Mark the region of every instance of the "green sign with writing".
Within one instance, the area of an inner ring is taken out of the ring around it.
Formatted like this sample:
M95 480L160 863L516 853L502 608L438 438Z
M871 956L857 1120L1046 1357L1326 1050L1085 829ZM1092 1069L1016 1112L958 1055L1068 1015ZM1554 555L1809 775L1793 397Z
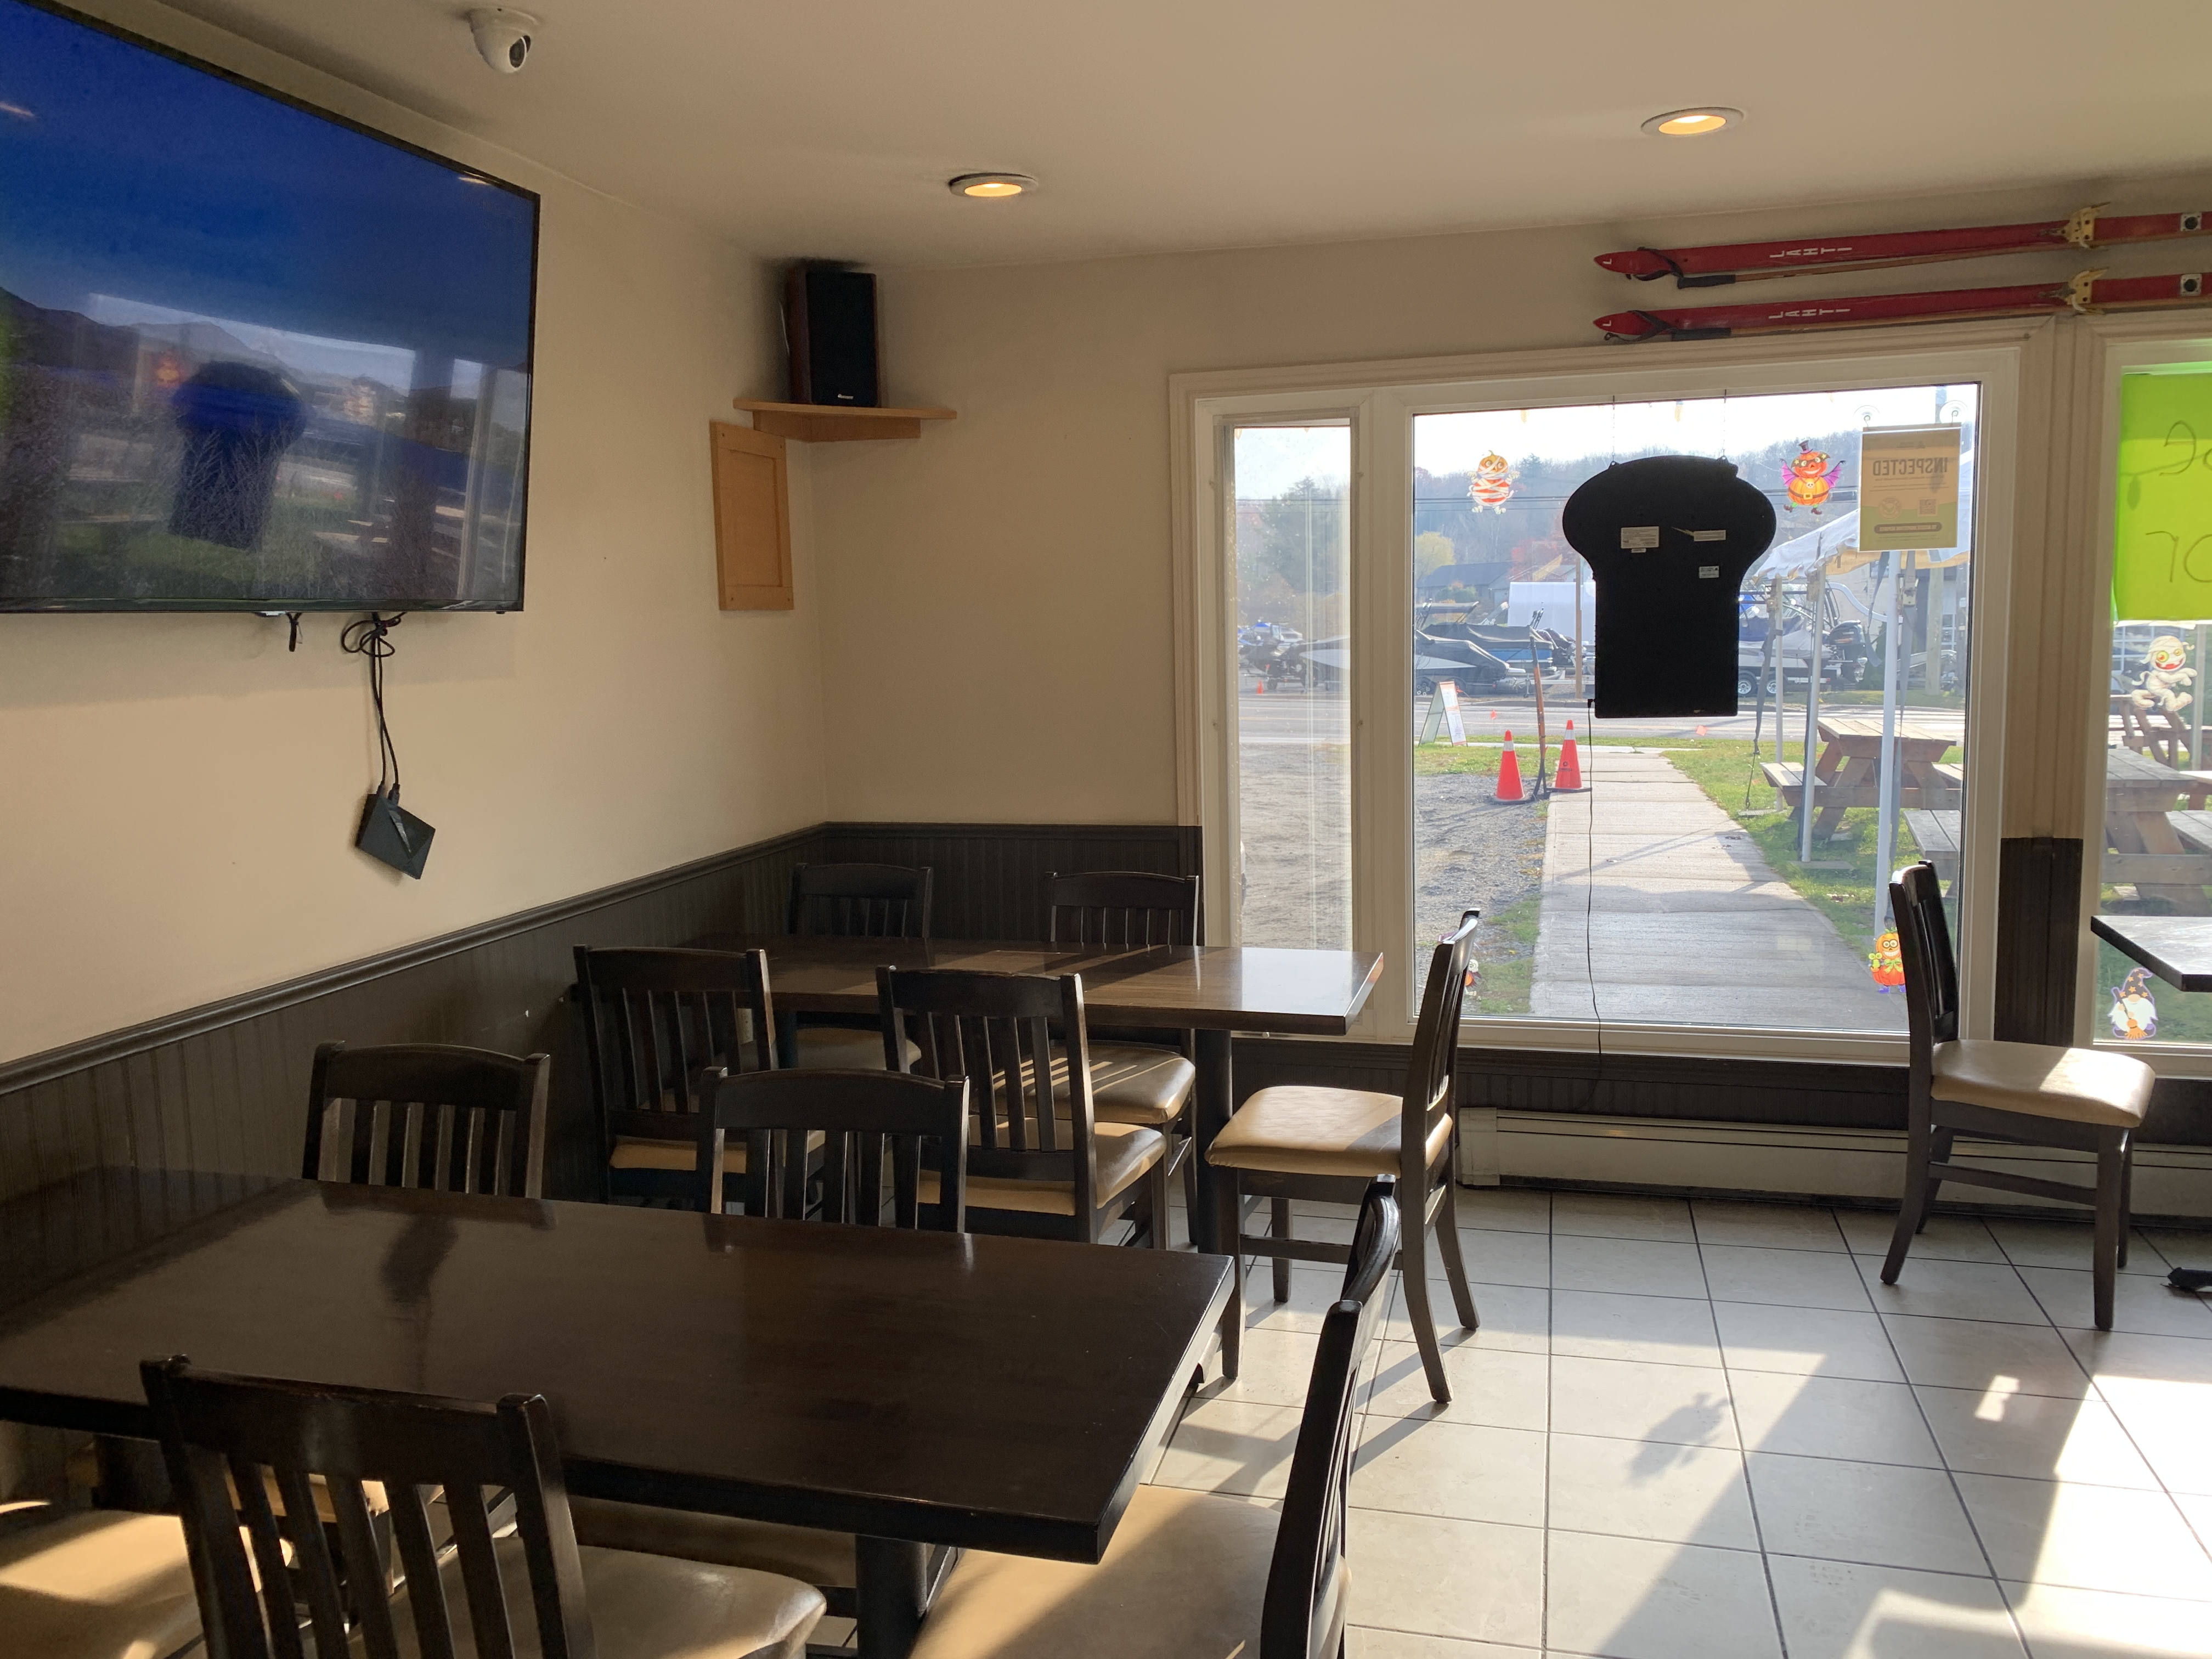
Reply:
M2123 378L2115 528L2114 615L2119 620L2194 620L2212 618L2212 374L2130 374Z

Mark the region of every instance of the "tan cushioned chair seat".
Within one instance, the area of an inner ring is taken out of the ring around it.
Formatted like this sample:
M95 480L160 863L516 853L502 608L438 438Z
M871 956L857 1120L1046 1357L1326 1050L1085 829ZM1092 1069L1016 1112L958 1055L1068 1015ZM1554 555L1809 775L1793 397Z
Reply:
M617 1136L609 1164L614 1170L642 1169L690 1172L696 1170L696 1147L686 1142ZM724 1174L742 1174L748 1169L747 1149L740 1137L733 1134L726 1137L723 1164ZM809 1151L819 1150L824 1144L824 1136L818 1131L809 1135Z
M616 1501L572 1497L569 1503L579 1543L782 1574L817 1586L853 1587L856 1584L854 1540L851 1534L728 1516L701 1514Z
M799 1659L825 1606L818 1590L793 1578L747 1569L679 1560L626 1550L584 1547L581 1555L586 1606L601 1659ZM510 1536L495 1543L510 1626L518 1633L517 1650L535 1653L535 1626L526 1564L519 1538ZM475 1659L476 1652L457 1560L446 1568L446 1594L449 1610L461 1610L453 1633L456 1659ZM404 1659L416 1659L419 1650L404 1592L392 1605L398 1650ZM367 1644L356 1637L353 1651L365 1656Z
M1400 1096L1333 1087L1279 1085L1259 1090L1239 1108L1207 1151L1208 1161L1220 1166L1294 1174L1370 1176L1398 1172L1402 1103ZM1448 1112L1432 1130L1427 1152L1431 1167L1449 1140L1452 1117Z
M797 1032L796 1069L884 1069L883 1036L880 1032L836 1027L800 1027ZM912 1039L903 1039L909 1066L919 1059L920 1050Z
M338 1518L325 1477L311 1474L308 1479L319 1520L334 1525ZM384 1486L380 1482L366 1481L362 1484L364 1503L372 1515L381 1513L389 1507ZM281 1517L285 1512L285 1504L280 1486L274 1471L264 1471L264 1486L272 1513ZM234 1481L227 1471L225 1477L234 1504L238 1500Z
M695 1146L679 1141L665 1141L618 1136L608 1164L615 1170L653 1170L690 1172L696 1171L697 1153ZM747 1170L747 1150L741 1139L726 1139L723 1167L726 1174L742 1174Z
M1098 1184L1097 1200L1102 1206L1148 1171L1164 1153L1167 1141L1159 1132L1141 1126L1100 1121L1094 1125ZM1026 1182L970 1175L966 1182L966 1203L970 1209L1011 1210L1072 1217L1074 1213L1074 1196L1072 1184ZM935 1204L939 1196L939 1176L933 1169L922 1170L917 1194L921 1204Z
M1094 1109L1096 1119L1159 1127L1176 1121L1188 1101L1195 1081L1195 1066L1178 1052L1147 1045L1114 1042L1097 1042L1089 1044ZM1055 1079L1055 1094L1066 1097L1064 1074ZM1056 1069L1064 1072L1064 1059Z
M200 1624L181 1526L173 1516L94 1510L0 1533L0 1654L39 1659L164 1659L198 1635ZM18 1505L0 1504L0 1512L16 1511Z
M2100 1126L2130 1127L2139 1125L2148 1105L2155 1077L2150 1066L2135 1058L2086 1048L1967 1038L1933 1047L1931 1094L1936 1099Z
M1164 1127L1180 1116L1194 1085L1195 1069L1188 1060L1173 1050L1135 1043L1099 1042L1089 1044L1095 1120ZM1054 1089L1056 1100L1065 1103L1068 1097L1066 1052L1055 1045L1054 1058ZM1028 1085L1031 1069L1025 1060L1021 1069L1025 1089Z
M1144 1485L1138 1487L1100 1565L1093 1566L968 1550L948 1577L925 1621L911 1659L1258 1659L1264 1597L1277 1527L1274 1510L1214 1494Z

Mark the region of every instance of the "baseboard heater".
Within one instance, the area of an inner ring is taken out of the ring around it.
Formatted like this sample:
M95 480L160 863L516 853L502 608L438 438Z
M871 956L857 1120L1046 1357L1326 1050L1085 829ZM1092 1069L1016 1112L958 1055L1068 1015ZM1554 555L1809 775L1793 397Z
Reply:
M1905 1149L1904 1132L1589 1115L1554 1115L1498 1108L1462 1109L1461 1181L1468 1185L1553 1185L1656 1193L1800 1199L1812 1201L1893 1205L1900 1190ZM2212 1226L2212 1147L2145 1145L2135 1153L2134 1212L2145 1222ZM1961 1156L2046 1178L2081 1181L2091 1158L2069 1151L1960 1141ZM2071 1209L2023 1199L2002 1205L1961 1205L1992 1212Z

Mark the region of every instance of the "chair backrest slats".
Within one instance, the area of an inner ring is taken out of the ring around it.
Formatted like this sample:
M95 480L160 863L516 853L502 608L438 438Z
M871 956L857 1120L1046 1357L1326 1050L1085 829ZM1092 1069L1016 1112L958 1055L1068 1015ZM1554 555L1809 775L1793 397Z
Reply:
M930 868L863 863L796 866L793 872L787 915L787 933L846 937L927 939L930 937L933 872Z
M507 1627L507 1609L488 1516L480 1486L467 1484L447 1489L443 1494L452 1528L477 1659L514 1659L514 1650Z
M1048 942L1136 950L1159 945L1191 946L1202 941L1198 876L1174 876L1146 872L1108 871L1069 874L1049 873L1045 878Z
M775 1016L765 954L640 947L603 949L577 946L574 954L594 1103L610 1153L617 1137L691 1140L697 1132L701 1077L707 1073L762 1070L775 1066Z
M424 1659L454 1659L450 1620L423 1492L410 1484L387 1487L396 1544L406 1583L410 1585L409 1608L419 1651Z
M943 1080L894 1072L812 1069L712 1077L702 1105L700 1170L715 1170L727 1135L744 1135L752 1157L767 1157L776 1173L805 1172L810 1137L823 1137L819 1219L850 1224L880 1225L884 1211L887 1141L896 1226L919 1226L918 1182L925 1161L939 1173L938 1227L959 1232L964 1220L969 1085L962 1078ZM765 1213L777 1218L804 1219L808 1211L805 1182L770 1177ZM720 1191L710 1176L700 1177L697 1206L713 1212L720 1208Z
M251 1543L253 1565L269 1623L269 1631L278 1659L301 1659L303 1654L286 1557L287 1539L283 1535L270 1503L261 1467L234 1453L228 1457L226 1490L235 1493L246 1534Z
M1355 1383L1384 1299L1379 1293L1399 1249L1401 1222L1392 1181L1372 1182L1362 1200L1343 1291L1325 1314L1282 1508L1264 1601L1259 1659L1333 1659L1340 1652L1346 1620L1345 1521L1352 1446Z
M966 1078L971 1116L969 1176L1072 1183L1079 1224L1087 1225L1095 1211L1097 1179L1094 1111L1081 978L950 969L900 969L886 966L878 969L878 1005L889 1055L904 1069L907 1056L893 1039L912 1024L920 1030L921 1070L942 1079ZM1051 1030L1056 1024L1062 1034L1057 1057Z
M1479 924L1480 910L1468 909L1455 929L1438 941L1432 951L1408 1062L1401 1123L1401 1180L1419 1182L1427 1168L1429 1141L1440 1119L1451 1114L1455 1102L1455 1064L1473 938Z
M332 1153L343 1167L337 1178L357 1184L419 1187L488 1195L538 1197L542 1194L550 1061L544 1053L521 1058L455 1045L398 1045L356 1048L328 1042L316 1051L301 1170L307 1179L321 1179ZM343 1116L345 1127L333 1133L333 1122Z
M361 1483L381 1482L390 1505L392 1532L420 1659L454 1659L453 1621L465 1616L477 1659L514 1659L518 1648L485 1503L485 1488L512 1492L536 1629L523 1650L542 1659L592 1659L594 1644L582 1596L581 1566L559 1474L550 1411L542 1397L510 1396L495 1406L198 1371L179 1358L144 1363L140 1370L179 1506L210 1649L228 1659L353 1659L349 1609L369 1659L397 1659L392 1563L377 1544ZM454 1559L442 1565L428 1518L428 1498L436 1491L448 1511ZM319 1519L311 1475L322 1477L337 1521L327 1529ZM304 1633L295 1601L303 1592L308 1615ZM282 1514L267 1496L273 1479Z
M1923 860L1895 872L1890 885L1892 922L1897 932L1903 969L1911 1067L1923 1084L1929 1073L1933 1045L1957 1039L1960 998L1955 963L1938 878L1932 863Z
M326 1485L336 1520L341 1553L346 1562L362 1564L363 1583L388 1584L391 1577L391 1559L372 1520L362 1485L358 1480L326 1476ZM399 1659L399 1650L389 1601L380 1595L363 1595L356 1599L356 1631L369 1659Z
M295 1575L305 1588L313 1630L319 1650L329 1650L345 1641L346 1620L337 1569L318 1514L318 1507L307 1473L295 1465L284 1464L274 1470L286 1515L285 1536L292 1546Z

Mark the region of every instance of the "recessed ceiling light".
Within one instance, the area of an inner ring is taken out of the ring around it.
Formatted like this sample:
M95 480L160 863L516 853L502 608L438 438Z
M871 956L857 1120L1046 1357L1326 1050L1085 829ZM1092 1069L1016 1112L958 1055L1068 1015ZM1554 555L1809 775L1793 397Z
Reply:
M1038 180L1031 176L1015 173L989 172L959 175L947 181L948 188L956 195L981 199L998 199L1012 198L1035 191L1038 186Z
M1671 137L1703 136L1723 131L1741 124L1745 117L1741 110L1724 106L1707 106L1669 112L1648 118L1641 125L1646 134Z

